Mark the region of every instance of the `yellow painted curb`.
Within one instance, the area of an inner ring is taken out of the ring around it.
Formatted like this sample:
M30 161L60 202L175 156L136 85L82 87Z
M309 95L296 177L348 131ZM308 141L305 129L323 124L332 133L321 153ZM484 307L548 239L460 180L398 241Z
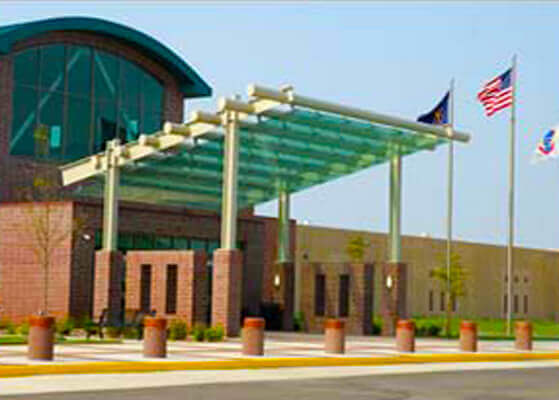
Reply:
M417 363L479 362L529 361L544 360L559 360L559 352L550 352L548 353L501 353L495 354L471 353L449 354L404 354L382 357L343 357L285 358L251 358L222 361L137 361L97 362L62 364L19 365L0 365L0 378L18 377L36 375L79 374L115 373L128 373L189 370L221 370L301 367L354 366L375 366Z

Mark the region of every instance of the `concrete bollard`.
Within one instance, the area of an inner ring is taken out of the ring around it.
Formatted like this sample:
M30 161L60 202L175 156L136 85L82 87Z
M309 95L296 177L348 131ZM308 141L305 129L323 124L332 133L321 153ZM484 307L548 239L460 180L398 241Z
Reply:
M55 320L54 317L46 316L30 316L29 321L28 350L28 358L32 360L52 360L54 351L54 324Z
M532 350L532 339L533 331L531 322L527 321L517 321L515 324L515 350L530 351Z
M459 342L460 350L466 352L477 352L477 325L475 322L463 320L460 324L460 337Z
M336 319L327 319L324 324L325 332L325 352L333 354L341 354L345 353L345 325L343 321Z
M143 353L144 357L165 358L167 351L167 332L166 334L167 321L165 318L153 317L144 317L144 330Z
M244 319L244 322L242 332L242 354L250 356L262 356L264 353L264 338L265 322L264 318L248 317Z
M397 322L396 333L396 343L397 351L402 352L415 352L415 325L414 321L410 320L400 320Z

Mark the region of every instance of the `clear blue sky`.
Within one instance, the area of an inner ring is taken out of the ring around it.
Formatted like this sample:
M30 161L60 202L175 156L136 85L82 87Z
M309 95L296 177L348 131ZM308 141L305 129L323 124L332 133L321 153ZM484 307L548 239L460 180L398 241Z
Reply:
M507 110L490 119L485 117L475 97L481 83L507 68L515 52L519 59L517 130L516 244L530 247L559 248L559 183L558 159L534 165L529 162L535 145L545 130L559 123L559 52L557 27L559 4L547 3L396 3L232 3L128 2L118 3L40 2L16 3L0 2L0 25L49 17L71 15L95 16L123 23L150 34L172 48L198 70L213 86L216 95L212 99L192 102L187 108L213 109L217 96L245 93L247 83L256 82L274 86L291 82L299 93L413 119L431 107L446 90L452 76L456 78L456 126L473 134L472 144L456 146L455 183L455 235L458 239L505 244L507 228L508 127L509 115ZM292 217L319 225L378 231L386 231L388 220L388 169L381 166L293 195ZM447 146L432 152L425 152L404 158L403 181L403 233L410 234L427 233L435 237L445 236ZM276 216L276 203L259 206L256 212Z

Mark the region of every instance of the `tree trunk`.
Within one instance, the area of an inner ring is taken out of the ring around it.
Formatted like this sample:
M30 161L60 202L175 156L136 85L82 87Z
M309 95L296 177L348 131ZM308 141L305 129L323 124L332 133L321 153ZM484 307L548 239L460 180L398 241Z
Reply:
M449 294L448 299L446 306L446 334L447 338L451 338L451 326L452 312L452 308L453 296Z

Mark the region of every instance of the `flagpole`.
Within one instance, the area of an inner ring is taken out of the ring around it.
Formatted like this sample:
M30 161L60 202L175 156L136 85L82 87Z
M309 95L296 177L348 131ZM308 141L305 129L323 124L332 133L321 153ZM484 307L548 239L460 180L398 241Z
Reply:
M453 208L453 160L454 156L453 143L453 139L449 140L448 155L447 180L447 230L446 253L447 290L449 303L447 306L450 310L452 306L451 301L451 263L452 241L452 230ZM450 113L448 122L450 130L452 131L454 124L454 77L450 84ZM450 336L450 331L446 333Z
M507 320L506 329L507 335L510 335L512 330L512 293L513 271L513 256L514 234L514 187L515 181L514 177L515 157L515 125L516 119L515 115L516 97L516 76L517 60L515 54L512 60L512 102L511 107L509 157L509 185L508 236L507 259Z

